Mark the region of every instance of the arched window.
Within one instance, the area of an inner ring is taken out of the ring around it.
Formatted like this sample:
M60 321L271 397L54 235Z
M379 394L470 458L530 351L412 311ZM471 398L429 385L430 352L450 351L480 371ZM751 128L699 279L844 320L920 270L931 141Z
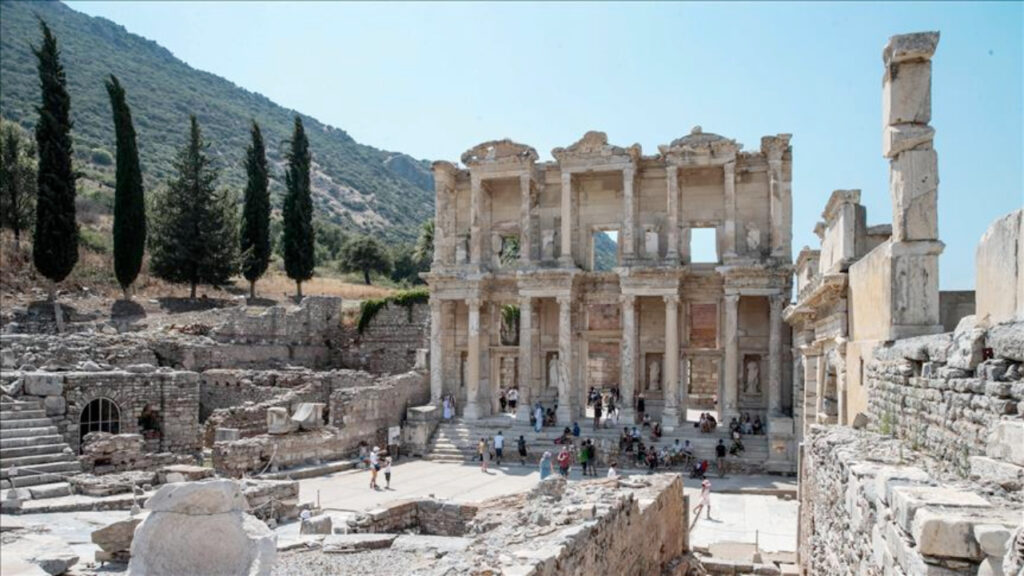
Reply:
M106 398L98 398L93 400L83 409L80 419L80 446L85 435L91 432L101 431L117 435L120 431L120 409L114 401Z

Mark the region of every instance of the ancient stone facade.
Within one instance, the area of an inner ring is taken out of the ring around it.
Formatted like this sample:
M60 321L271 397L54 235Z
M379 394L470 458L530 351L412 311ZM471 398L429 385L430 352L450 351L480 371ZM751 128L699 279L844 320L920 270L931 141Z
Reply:
M455 396L459 413L471 420L497 412L500 392L518 388L521 419L528 418L530 404L556 405L559 423L568 423L584 415L587 390L620 387L626 421L633 417L634 399L643 394L647 412L669 429L681 425L689 406L708 406L714 397L726 418L745 412L769 419L769 429L791 430L790 333L780 316L790 294L791 259L790 255L792 154L788 134L764 137L758 151L742 152L735 141L699 129L660 148L657 155L643 156L640 146L614 147L602 132L589 132L573 145L553 150L554 162L539 162L534 148L506 140L482 143L462 155L463 169L447 162L435 162L436 204L435 254L428 280L431 291L431 393L435 402L445 395ZM693 258L690 237L700 229L712 232L716 254L705 261ZM610 234L618 239L613 255L608 247ZM608 254L614 261L610 267L601 263Z

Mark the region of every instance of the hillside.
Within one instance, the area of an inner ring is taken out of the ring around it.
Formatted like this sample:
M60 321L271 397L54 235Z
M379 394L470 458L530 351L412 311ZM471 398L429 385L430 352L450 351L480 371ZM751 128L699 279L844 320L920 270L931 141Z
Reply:
M57 1L28 2L1 0L0 9L0 115L31 130L35 122L39 88L31 46L39 43L40 33L36 15L45 19L58 38L71 94L76 167L84 176L79 185L82 211L105 212L112 204L114 135L108 98L102 82L110 72L118 76L125 88L134 117L147 189L161 185L169 178L172 156L185 140L189 113L196 113L221 172L220 185L240 189L244 186L243 153L248 142L250 118L260 122L273 166L272 187L278 209L283 191L283 163L285 146L295 112L219 77L190 67L156 43L136 35L107 20L84 15ZM433 215L433 184L428 162L356 143L344 130L326 125L302 114L311 145L315 166L314 189L318 215L349 230L359 230L393 240L414 240L418 224Z

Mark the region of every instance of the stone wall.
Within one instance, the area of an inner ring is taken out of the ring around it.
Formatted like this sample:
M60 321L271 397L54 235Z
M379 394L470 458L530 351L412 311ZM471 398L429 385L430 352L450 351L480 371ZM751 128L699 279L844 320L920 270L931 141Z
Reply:
M980 240L976 254L976 273L977 315L981 318L988 316L989 321L994 323L1013 319L1024 320L1024 209L1020 209L995 221L988 229Z
M855 575L923 575L946 576L1002 573L1000 568L1010 532L1021 523L1023 506L1019 492L994 489L948 473L942 461L909 449L900 440L850 428L812 426L803 447L801 466L798 553L802 574Z
M431 499L425 499L392 503L385 507L371 510L350 519L348 523L349 530L353 532L384 533L396 533L412 531L427 535L450 536L464 536L467 532L468 524L477 514L478 506L470 504L460 504Z
M339 343L339 352L343 366L375 373L397 374L412 370L416 363L416 350L429 348L429 333L430 313L428 304L416 304L410 307L405 307L392 304L379 311L363 334L358 334L354 327L347 327Z
M426 404L430 398L429 382L424 374L417 372L409 372L404 374L382 378L376 386L338 389L331 393L329 405L331 424L339 429L344 436L356 447L361 441L371 445L385 445L388 427L400 425L407 408Z
M342 432L332 427L326 427L320 430L296 432L282 435L272 435L266 434L234 441L217 442L213 447L213 465L218 474L225 476L238 477L248 474L319 463L343 459L352 456L355 451L355 447Z

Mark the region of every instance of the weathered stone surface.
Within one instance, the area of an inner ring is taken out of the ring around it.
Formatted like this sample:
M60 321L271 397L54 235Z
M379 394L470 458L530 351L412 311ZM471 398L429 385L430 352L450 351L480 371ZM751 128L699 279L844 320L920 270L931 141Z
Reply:
M78 562L79 557L65 541L58 537L44 534L28 534L23 537L3 546L4 565L8 562L7 557L21 560L28 564L36 566L45 573L56 576L65 573Z
M92 532L91 537L92 542L98 546L104 551L110 553L115 553L130 550L136 527L144 520L145 516L141 515L122 519Z
M1018 466L1024 466L1024 421L1005 420L997 422L988 438L988 455L993 458L1009 462Z
M214 442L233 441L240 439L240 431L235 428L216 428L216 430Z
M972 493L944 487L898 486L892 489L892 498L891 502L894 513L895 522L907 533L911 533L915 516L920 509L926 507L957 507L990 508L991 504L979 495Z
M191 483L176 483L163 486L148 500L145 507L152 512L170 512L187 515L209 515L246 510L247 504L239 484L233 480L217 479Z
M886 65L908 61L923 60L930 60L936 50L940 35L938 31L923 32L897 35L892 36L883 51L883 60Z
M23 390L25 394L36 396L58 396L62 395L64 389L63 380L63 376L59 374L37 373L29 373L22 376L23 384Z
M1009 548L1009 544L1011 535L1011 530L1002 525L992 524L981 524L974 527L974 536L983 552L990 556L1003 557Z
M319 515L308 518L301 519L300 532L301 535L323 534L333 534L331 516L323 515Z
M323 403L300 403L291 418L293 423L303 430L314 430L324 427L323 414L323 410L326 405Z
M361 534L333 534L324 538L322 545L322 549L324 553L348 553L365 550L388 548L397 537L397 534L363 533Z
M978 244L976 251L976 313L979 318L985 319L992 324L1013 320L1024 320L1024 209L1019 209L993 222L985 232Z
M935 131L931 126L920 124L897 124L883 128L883 156L891 158L905 151L915 149L926 149L930 147L934 137Z
M63 416L66 412L66 401L63 396L52 395L44 397L44 408L48 417Z
M925 508L916 511L910 532L920 553L924 555L980 561L984 555L974 536L974 526L983 519L985 515L971 515L956 511Z
M933 150L909 150L898 155L890 164L890 184L893 206L893 239L897 241L920 240L934 240L938 238L937 222L938 196L938 178L937 153ZM904 279L901 281L912 281L912 279Z
M1024 488L1024 467L1003 461L981 456L969 457L970 471L972 479L984 483L995 484L1008 491L1018 491Z
M978 323L977 316L967 316L959 322L953 336L953 340L947 358L947 363L949 367L973 371L982 360L982 351L984 344L985 331Z

